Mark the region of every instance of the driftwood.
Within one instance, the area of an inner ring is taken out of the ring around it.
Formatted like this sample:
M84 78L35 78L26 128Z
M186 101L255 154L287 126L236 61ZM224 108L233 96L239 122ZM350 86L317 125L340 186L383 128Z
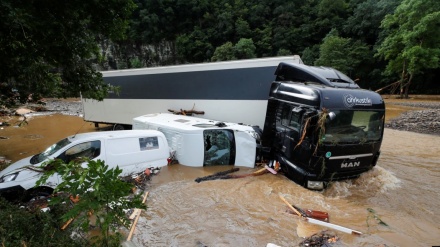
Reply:
M172 110L173 109L168 109L168 111L176 115L183 115L192 116L193 114L204 115L205 113L204 111L188 110L184 110L180 109L180 111Z
M239 175L229 174L239 170L239 168L233 168L233 169L216 173L215 174L195 179L196 182L199 183L203 181L213 180L222 179L227 179L244 178L250 176L257 176L262 175L268 172L269 171L265 168L260 169L252 173L247 174L243 174Z
M399 81L392 83L375 91L377 93L378 93L385 89L389 87L395 86L397 84L401 82Z
M137 215L131 227L128 237L127 236L127 241L130 241L133 235L137 223L141 213L141 209L139 209L135 209L135 213L136 211L137 210ZM147 191L144 196L142 203L146 203L145 202L149 193L148 191Z

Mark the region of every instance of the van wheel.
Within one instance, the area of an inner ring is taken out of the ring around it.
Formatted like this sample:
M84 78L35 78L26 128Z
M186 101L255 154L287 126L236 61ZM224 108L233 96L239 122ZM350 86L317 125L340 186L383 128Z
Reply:
M46 198L52 194L53 193L53 189L48 187L42 187L38 188L30 190L26 193L25 202L37 201L37 200Z

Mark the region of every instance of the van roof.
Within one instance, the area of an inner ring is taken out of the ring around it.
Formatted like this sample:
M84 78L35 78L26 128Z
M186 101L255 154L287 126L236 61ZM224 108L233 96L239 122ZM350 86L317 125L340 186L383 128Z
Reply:
M133 119L133 126L136 126L136 123L150 124L156 126L160 126L165 127L171 129L178 129L181 131L197 131L209 129L230 129L242 131L253 131L253 128L250 126L237 123L233 123L220 121L212 120L196 117L182 115L178 115L167 113L156 113L154 114L150 114L137 117Z
M71 141L86 140L99 138L104 139L116 139L126 137L140 137L159 136L163 136L163 133L160 132L155 130L123 130L119 131L103 131L93 132L81 133L67 137Z

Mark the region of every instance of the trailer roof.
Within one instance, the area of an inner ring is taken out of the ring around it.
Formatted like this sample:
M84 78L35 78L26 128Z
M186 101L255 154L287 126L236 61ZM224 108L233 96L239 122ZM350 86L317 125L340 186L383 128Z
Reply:
M103 77L111 77L133 75L160 74L165 73L187 72L196 71L204 71L226 69L251 68L271 66L277 66L281 62L286 62L298 64L303 64L303 63L299 55L295 55L291 56L285 56L264 58L236 60L216 62L204 63L188 64L167 66L155 67L142 68L136 69L118 70L110 71L102 71Z

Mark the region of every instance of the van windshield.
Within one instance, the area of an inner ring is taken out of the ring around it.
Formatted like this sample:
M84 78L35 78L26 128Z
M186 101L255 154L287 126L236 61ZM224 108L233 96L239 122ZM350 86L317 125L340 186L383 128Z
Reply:
M30 161L31 164L37 164L43 161L48 158L48 157L61 149L71 143L67 138L64 139L54 144L49 147L43 152L32 157Z
M367 111L345 110L335 110L333 119L328 118L325 127L324 143L361 143L380 140L383 126L384 116L384 111Z

